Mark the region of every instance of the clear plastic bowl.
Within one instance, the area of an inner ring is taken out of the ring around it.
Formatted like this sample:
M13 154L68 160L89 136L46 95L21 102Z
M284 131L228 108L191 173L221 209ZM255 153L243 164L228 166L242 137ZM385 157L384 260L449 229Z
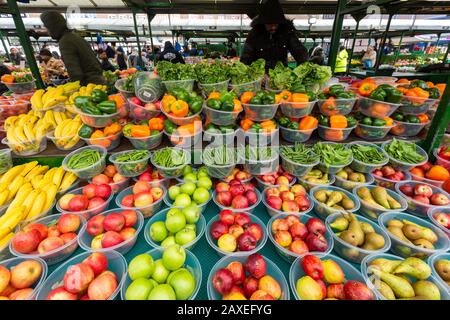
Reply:
M417 145L416 144L416 149L417 153L423 156L424 160L418 163L409 163L403 162L394 158L387 152L386 151L386 146L392 141L385 141L381 146L381 147L385 152L389 158L389 162L394 169L402 171L408 171L414 167L419 166L425 164L428 160L428 155L422 148Z
M278 154L273 159L265 160L251 161L247 159L243 160L245 161L243 166L245 171L248 172L253 175L257 175L270 174L276 172L277 169L279 165L279 161Z
M30 103L26 101L18 101L14 100L2 101L0 99L0 109L1 107L0 117L1 119L5 119L9 117L10 116L18 116L18 115L27 113L29 109Z
M203 107L203 112L205 115L207 120L212 123L220 126L222 125L226 126L235 124L237 119L239 115L242 111L242 109L238 111L226 111L216 110L209 107L204 102Z
M439 156L439 149L435 149L434 151L433 149L433 155L435 156L436 160L436 164L442 166L448 170L450 170L450 161L443 158Z
M120 79L116 81L115 86L115 87L119 92L126 100L135 96L135 92L133 91L127 91L122 89L125 83L126 79Z
M361 204L359 212L361 214L365 217L373 221L377 221L378 217L383 213L388 212L398 212L405 211L408 207L406 200L401 196L397 193L390 189L386 189L387 193L398 202L400 203L401 207L400 209L383 209L374 207L373 205L360 198L357 194L357 192L360 188L365 187L371 190L377 186L365 185L367 186L360 186L353 189L353 194L357 197Z
M119 112L113 113L114 114L99 115L95 115L87 114L83 112L76 107L74 107L74 111L75 110L77 114L79 114L81 119L83 123L91 127L96 128L103 128L112 124L114 119L118 119Z
M0 151L0 157L4 158L4 162L0 171L0 174L2 174L7 171L14 166L13 165L11 154L11 150L9 149L3 149L1 150Z
M336 175L334 176L335 180L334 184L335 186L346 190L350 192L356 187L363 186L370 186L374 181L374 179L372 175L367 173L364 173L365 178L366 182L356 182L344 179Z
M129 116L137 122L145 120L149 120L159 115L162 112L159 110L149 110L144 108L144 107L134 103L130 100L128 100L129 108Z
M373 76L366 79L368 79L374 80L374 81L376 85L385 84L389 84L393 86L395 86L396 83L399 79L395 77L389 76Z
M71 213L80 215L87 219L89 219L94 216L106 210L114 195L112 192L111 195L106 199L104 203L94 208L88 209L83 211L73 212L64 210L60 207L59 202L60 201L57 201L56 206L56 208L59 212L64 213ZM83 193L82 191L84 187L79 187L81 188L74 189L67 193L78 195L82 195Z
M255 192L257 196L257 200L255 204L252 205L247 208L237 209L231 207L227 207L220 204L216 199L216 191L213 192L212 198L214 202L220 210L220 211L225 210L229 210L233 212L234 213L241 212L252 213L257 206L258 206L261 201L262 196L259 190L255 188L254 191Z
M365 280L360 271L353 266L348 262L332 254L314 253L313 255L319 257L322 261L327 260L331 260L337 263L341 268L344 273L346 280L353 280L365 283ZM306 275L303 271L301 266L301 262L304 256L309 254L309 253L301 255L292 263L289 274L289 278L290 286L296 300L301 300L297 293L296 286L296 282L302 277ZM372 294L376 297L375 293Z
M150 181L148 181L151 187L156 187L163 186L167 189L169 186L170 178L164 178L162 179L158 179ZM135 182L139 181L139 177L135 177L131 179Z
M324 163L320 162L318 166L317 166L320 171L330 174L335 174L339 171L345 167L349 166L353 161L353 156L351 156L349 161L347 163L340 165L330 165L327 167ZM335 144L337 143L331 142L327 142L326 143L331 144Z
M308 191L315 187L322 186L331 186L335 181L335 176L330 174L328 180L329 182L325 184L316 184L303 179L303 177L297 177L299 183Z
M431 108L435 107L439 104L439 100L437 99L427 99L423 98L406 96L404 95L401 102L402 104L399 109L399 111L405 114L414 114L414 115L426 113Z
M18 227L21 228L31 223L33 223L40 219L45 217L50 216L53 214L56 202L56 199L55 199L50 206L49 209L46 210L42 212L36 216L32 218L25 220L21 220L23 221L19 222Z
M414 188L416 185L421 184L426 185L432 188L433 194L440 193L444 194L446 196L450 199L450 195L443 190L433 185L427 183L415 181L403 181L395 184L395 190L402 198L406 200L408 206L407 211L419 217L426 218L429 210L436 208L444 208L450 206L440 206L429 204L422 203L418 201L406 196L399 188L404 185L409 185Z
M188 300L194 300L198 293L200 289L202 281L202 270L200 262L194 254L188 250L185 250L186 255L186 259L183 267L187 269L194 276L195 280L195 289L191 296ZM132 281L128 274L125 274L125 278L121 287L121 300L126 300L125 297L126 291L128 287L132 282ZM161 259L164 251L164 249L160 248L155 248L151 250L144 253L146 253L152 256L154 262L155 261Z
M201 142L202 138L202 130L197 130L197 132L193 134L189 135L181 135L176 132L172 134L170 134L165 131L163 131L164 133L168 138L173 146L179 148L192 148L194 147Z
M447 293L446 300L450 300L450 295L449 297L450 289L450 285L445 282L438 274L434 265L438 260L450 260L450 253L446 252L448 253L438 253L434 254L428 258L428 264L431 268L433 277L447 290Z
M203 158L202 160L204 165L206 168L209 176L213 178L222 179L227 177L231 175L236 165L236 163L235 162L225 165L218 165L210 163ZM202 153L203 157L204 153Z
M2 139L1 143L2 143L9 146L8 147L13 151L13 153L19 156L29 156L38 154L44 151L47 147L47 139L45 136L40 139L40 141L37 139L29 141L25 143L17 143L9 142L7 138Z
M200 88L204 97L210 96L209 95L210 93L215 92L222 92L227 90L229 85L230 79L228 79L226 80L221 82L209 84L206 84L198 83L199 90Z
M308 209L304 211L294 212L287 212L280 210L275 209L268 205L266 198L265 191L269 188L266 188L261 192L262 202L266 208L267 213L272 217L283 214L287 215L291 215L302 216L310 213L314 206L314 204L309 194L305 194L310 204L309 208Z
M324 103L328 101L328 99L326 100L319 99L317 102L318 102L318 106L320 113L326 116L339 115L348 115L352 110L357 100L356 98L346 99L339 99L337 98L333 100L335 105L333 109L334 110L325 110L323 107Z
M301 118L311 114L312 111L317 101L316 99L315 101L307 102L282 102L280 106L282 114L288 117L297 118Z
M41 288L43 284L48 272L48 268L46 263L45 262L45 261L40 258L36 257L36 258L15 257L7 260L3 260L0 262L0 266L2 266L6 268L11 271L14 267L23 262L31 260L38 262L41 266L42 269L40 277L37 279L35 283L33 283L31 287L33 290L30 294L27 300L35 300L36 296L38 292Z
M374 100L366 97L358 96L358 105L360 110L363 115L374 118L381 118L388 117L394 113L401 104L399 103L397 104ZM382 110L376 110L380 108Z
M278 127L275 129L273 129L269 132L257 132L251 129L244 131L241 127L240 129L245 143L248 143L249 145L262 147L265 146L270 146L275 144L279 139L279 129Z
M235 130L230 130L229 132L225 133L210 132L212 131L210 130L204 130L203 133L203 141L211 143L207 146L220 146L227 145L234 146L235 142L235 137L240 133L240 129L239 128Z
M97 175L103 172L106 166L106 161L107 149L101 146L87 146L74 151L68 154L64 159L62 163L64 170L72 172L76 175L81 179L87 179L92 178ZM85 150L94 150L100 152L100 158L97 162L90 166L85 168L77 169L72 169L68 168L68 162L70 158L74 155Z
M115 200L116 205L120 208L125 210L137 210L141 212L144 217L144 218L148 218L152 216L161 209L162 206L164 202L163 203L163 199L168 191L166 189L163 185L157 186L163 190L163 194L161 198L149 205L140 207L128 207L121 204L123 198L128 195L133 194L133 186L131 186L125 189L118 194Z
M116 245L111 247L95 249L91 248L91 243L94 237L87 232L87 224L85 224L81 230L78 238L78 242L81 248L86 251L101 252L114 251L118 252L123 255L127 254L134 246L137 240L139 234L143 226L144 222L144 218L141 212L137 210L133 210L137 215L137 219L136 223L132 227L136 230L135 234L131 237ZM124 209L116 208L106 211L102 212L98 215L106 216L105 217L112 213L117 213L122 211Z
M163 136L163 132L161 131L160 133L146 137L136 138L131 137L127 137L127 138L131 143L135 149L144 150L149 150L157 148L161 143L162 141Z
M173 208L183 209L184 207L179 206L175 206L173 203L174 201L169 198L169 194L167 191L163 198L164 203L165 203L168 207ZM211 190L209 190L209 193L210 195L207 201L201 204L197 204L198 207L200 208L201 212L204 212L213 195ZM185 183L179 183L174 186L176 186L180 187L180 186ZM192 198L192 196L190 196L192 202L194 202L194 200Z
M387 300L377 289L375 284L372 283L372 280L379 280L373 276L371 271L370 273L370 268L369 263L375 260L380 258L394 261L397 260L405 260L402 258L391 254L385 253L379 253L373 254L368 256L364 258L361 264L361 271L365 279L365 281L369 288L374 291L376 295L379 300ZM441 295L441 300L449 300L450 298L448 291L446 293L445 286L436 278L438 278L434 273L433 275L424 280L430 281L437 285ZM409 280L413 279L412 277L408 277Z
M384 150L380 147L375 144L369 142L361 141L355 141L348 144L349 148L353 145L360 145L374 147L381 153L384 155L384 161L381 163L375 164L371 164L365 163L353 157L353 161L350 166L352 169L358 172L365 173L369 173L373 171L375 169L381 167L385 165L389 162L389 159Z
M289 142L304 142L308 141L312 134L317 128L306 130L299 130L291 129L284 127L280 126L281 135L283 139Z
M36 89L35 80L33 80L29 82L17 83L10 83L2 82L3 84L7 86L8 90L13 92L14 93L22 94L25 93L32 91L35 89Z
M401 182L400 181L392 180L384 177L380 177L372 173L371 173L375 181L374 181L376 185L384 187L393 191L395 191L395 184L399 182ZM410 181L412 180L411 174L407 171L402 171L405 177L405 179L401 181Z
M312 168L320 163L319 159L315 162L311 164L306 164L296 163L289 159L284 156L282 152L280 152L281 164L282 168L287 172L294 176L299 177L304 176L312 170Z
M280 103L268 105L262 105L252 104L242 103L242 105L244 109L246 118L247 118L253 121L264 121L273 119L280 104Z
M422 177L415 175L411 172L410 173L412 182L413 181L417 181L422 182L433 185L439 188L441 188L444 182L445 181L439 180L433 180L423 177Z
M157 165L154 161L154 152L151 157L150 160L152 164L160 173L160 174L166 178L174 178L178 177L182 174L184 167L190 163L190 154L187 150L176 148L172 148L175 150L183 152L186 156L186 162L176 167L168 168Z
M142 102L147 103L152 103L160 99L164 92L164 86L162 85L161 78L156 73L152 72L140 72L134 76L134 85L135 91L134 89L136 95Z
M314 204L314 211L317 216L323 220L326 220L327 217L335 213L344 212L342 211L349 212L355 212L359 210L361 205L358 197L344 189L333 186L318 186L309 190L309 194ZM349 198L354 202L355 207L350 210L341 210L333 208L327 206L323 203L321 203L315 198L314 193L321 190L338 191L342 192Z
M391 129L395 126L394 125L390 126L374 126L366 125L359 123L358 123L355 129L354 133L359 137L364 139L365 140L383 140Z
M228 264L234 261L237 261L244 265L249 255L245 255L239 256L230 255L222 258L213 266L209 274L207 284L207 291L209 300L221 300L222 296L213 287L212 282L214 275L219 269L226 268ZM263 256L266 263L266 274L274 278L278 283L281 289L282 294L279 300L290 300L289 286L283 273L276 264L264 256Z
M131 179L126 179L122 181L109 183L110 188L111 187L113 194L117 194L129 186L130 180ZM93 183L91 178L88 181L89 183ZM65 191L64 193L66 193Z
M346 140L349 136L351 132L356 126L351 127L342 129L325 127L319 124L318 127L318 133L321 138L327 141L341 142L342 141Z
M386 252L390 249L391 241L389 237L385 231L379 227L377 223L373 222L370 220L360 216L357 216L358 221L364 222L372 226L376 233L380 235L384 238L385 243L383 247L377 250L369 250L354 246L348 243L343 240L334 232L330 226L337 218L342 217L342 213L336 213L331 215L326 219L325 223L328 233L331 233L334 240L334 246L333 250L341 257L347 261L358 264L360 264L364 258L368 256L368 255Z
M442 208L438 207L440 208L436 208L429 210L428 211L428 217L431 222L438 227L443 231L450 237L450 229L449 229L442 225L435 219L436 214L443 212L442 213L450 214L450 209L449 207L445 208L446 207Z
M395 126L391 129L391 133L394 135L404 137L410 137L417 136L423 128L428 125L431 121L425 122L427 123L410 123L398 121L396 121L396 126Z
M256 175L255 179L257 183L256 186L261 192L270 187L275 187L277 188L282 185L276 184L276 185L264 182L264 181L257 176ZM292 187L297 181L298 180L294 177L292 181L287 185L290 187Z
M60 265L57 269L54 270L44 282L42 286L37 295L36 300L46 300L46 298L52 289L62 286L64 276L69 266L81 263L93 253L89 250L88 252L84 252L74 257ZM119 253L115 251L103 252L106 257L108 261L108 271L112 271L116 276L118 285L116 289L109 298L108 300L114 300L117 295L118 294L123 283L127 272L127 263L124 257Z
M77 134L70 136L63 137L57 138L54 135L54 131L50 131L52 132L47 133L46 137L51 140L56 147L58 149L64 151L72 151L78 149L84 145L84 141L80 138L79 137L79 141L72 146L68 148L66 147L67 143L79 135Z
M447 235L440 229L429 222L407 213L387 212L379 216L378 221L379 226L388 234L391 239L392 246L390 251L399 256L405 258L413 256L423 259L430 256L435 253L448 251L450 245L450 241ZM401 221L406 220L430 229L438 236L438 241L434 245L435 249L428 249L417 246L416 245L407 243L391 233L389 231L386 226L388 222L388 221L395 219Z
M64 245L53 250L43 253L38 253L36 250L34 253L26 254L20 253L15 250L12 245L12 240L9 245L10 252L14 255L22 258L26 258L30 259L39 258L45 261L48 266L56 264L66 259L75 252L78 247L78 239L81 235L81 231L85 225L86 221L84 217L80 216L80 225L77 232L77 237L64 244ZM33 223L40 223L48 226L55 223L64 213L63 214L59 214L47 216L31 222ZM23 223L16 227L15 233L23 229L27 224Z
M134 161L129 161L125 162L116 160L117 157L127 154L135 150L127 150L125 151L118 152L110 155L109 160L116 168L119 174L125 177L134 177L138 176L144 172L148 167L148 161L151 157L151 153L147 150L147 155L142 159ZM142 152L146 150L142 150Z
M160 249L164 249L161 246L161 242L156 242L151 238L150 233L150 227L156 222L160 221L165 222L167 212L172 208L166 208L151 217L144 227L144 237L147 243L152 247ZM202 214L199 219L195 224L196 230L196 238L192 241L182 246L184 248L188 250L193 250L196 244L201 238L205 232L206 224L206 220Z
M170 92L175 89L183 89L187 91L188 92L192 92L194 88L195 80L193 79L190 79L186 80L180 80L166 81L162 81L162 82L166 89L166 91Z
M292 214L288 213L282 213L273 215L267 224L267 231L268 237L275 247L278 254L286 261L291 265L297 257L298 258L302 254L297 254L282 246L276 242L272 233L272 225L275 220L279 219L283 219ZM329 230L327 230L324 235L325 239L327 240L328 246L327 250L322 253L329 254L333 250L334 244L333 238ZM297 215L300 220L305 225L307 221L313 217L305 213L300 214L302 215ZM311 251L308 253L320 253L315 251Z
M239 96L245 92L256 92L260 90L261 86L262 78L257 80L245 83L239 84L231 84L229 85L232 90L233 91Z

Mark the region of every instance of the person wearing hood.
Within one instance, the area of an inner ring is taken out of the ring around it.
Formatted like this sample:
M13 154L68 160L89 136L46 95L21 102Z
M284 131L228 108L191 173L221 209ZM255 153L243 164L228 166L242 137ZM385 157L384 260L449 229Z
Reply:
M288 53L291 54L298 64L308 61L308 52L305 46L298 40L293 22L285 18L282 8L278 0L269 0L262 6L260 14L254 18L251 24L252 28L245 42L240 61L246 64L250 64L260 58L266 59L266 70L274 68L278 61L280 61L287 66L288 60Z
M163 51L161 52L157 58L157 61L167 61L173 63L180 63L185 64L185 62L183 56L177 51L176 51L174 47L170 41L166 41L164 47Z
M105 80L102 74L102 69L98 60L94 52L88 42L68 28L66 19L57 11L46 11L41 14L40 18L52 38L58 41L62 59L65 65L71 81L80 81L80 85L86 85L89 83L100 84L104 84Z

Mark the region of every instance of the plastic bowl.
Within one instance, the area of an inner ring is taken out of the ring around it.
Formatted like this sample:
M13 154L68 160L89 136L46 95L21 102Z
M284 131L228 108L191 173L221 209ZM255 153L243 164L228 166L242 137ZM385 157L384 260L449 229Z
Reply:
M448 170L450 170L450 161L443 158L439 156L439 149L435 149L434 151L433 149L433 155L435 156L436 160L436 164L444 167Z
M79 136L78 135L77 132L75 135L57 138L54 135L54 131L50 131L52 132L47 133L46 137L51 140L56 147L58 149L64 151L72 151L78 149L84 145L84 141L80 138L79 138L78 142L71 146L66 147L68 146L66 145L72 140Z
M373 186L360 186L353 189L353 194L357 197L361 204L359 212L364 216L373 221L377 221L378 217L383 213L388 212L398 212L405 211L408 207L406 200L401 196L397 193L390 189L386 189L387 193L398 202L400 203L401 207L400 209L383 209L374 207L373 205L362 199L357 195L357 192L360 188L365 187L371 190L377 186Z
M361 205L358 197L344 189L333 186L318 186L309 190L309 194L314 204L314 208L315 214L323 220L326 220L327 217L335 213L343 212L341 210L329 207L324 204L317 201L314 195L316 191L324 190L337 191L341 191L349 198L354 201L355 207L350 210L343 210L346 212L354 212L358 211Z
M90 251L88 252L84 252L74 257L60 265L56 270L51 273L49 277L45 280L42 286L37 295L36 300L45 300L51 290L62 286L64 276L68 268L73 265L81 263L93 253ZM118 285L116 290L111 295L108 300L113 300L117 296L124 281L127 271L127 264L125 258L119 253L115 251L110 251L102 253L106 256L108 262L108 271L112 271L116 276Z
M184 125L190 124L195 122L196 121L201 121L201 120L200 116L203 108L202 106L202 109L196 113L191 116L181 117L177 117L172 115L168 113L163 109L161 109L161 111L168 120L179 126Z
M425 164L428 160L428 155L422 148L417 145L416 144L416 149L417 153L418 153L424 157L424 160L418 163L409 163L403 162L394 158L387 152L386 151L386 147L390 142L391 141L387 141L382 144L381 148L384 150L387 155L389 159L389 164L390 162L391 166L397 170L404 171L408 171L414 167L419 166Z
M443 207L445 208L435 208L428 211L428 217L431 222L443 231L450 237L450 229L440 224L435 217L436 215L437 214L441 212L445 213L450 214L450 208L446 207L448 208Z
M145 120L149 120L159 115L162 112L159 110L149 110L140 105L136 104L129 99L128 101L129 107L129 116L137 122Z
M332 110L330 110L323 108L324 102L325 104L328 100L329 99L325 100L320 99L316 102L318 102L318 106L320 113L326 116L339 115L348 115L352 110L357 100L356 98L352 98L350 99L334 99L334 105Z
M17 83L10 83L2 82L3 84L7 86L8 90L13 92L14 93L23 94L21 93L26 93L32 91L36 88L35 81L36 80L33 80L29 82Z
M33 290L30 294L27 300L33 300L35 299L38 292L41 288L43 284L48 272L48 268L46 263L45 262L45 261L40 258L30 258L20 257L16 257L6 260L4 260L0 262L0 266L2 266L10 270L11 271L14 267L23 262L31 260L38 262L41 266L42 269L40 277L30 286Z
M374 179L372 175L367 173L364 173L365 178L367 182L356 182L344 179L336 175L334 176L335 180L334 184L335 186L346 190L350 192L356 187L363 186L370 186L374 181Z
M122 89L125 83L126 79L120 79L115 82L115 87L119 92L126 100L135 96L135 92L133 91L127 91Z
M146 137L135 138L131 137L127 137L127 138L131 143L135 149L142 150L149 150L157 148L161 143L162 141L163 136L163 132L161 131L160 133Z
M168 138L173 146L179 148L193 148L200 143L201 143L202 139L202 130L198 130L196 133L187 135L181 135L176 132L172 134L170 134L165 131L163 131L164 133Z
M309 140L312 134L317 128L306 130L299 130L291 129L284 127L280 126L281 135L283 139L289 142L305 142Z
M346 140L349 136L351 132L357 126L355 126L348 128L341 129L333 128L326 127L319 124L318 127L318 133L321 138L327 141L341 142L342 141Z
M399 181L388 179L384 177L380 177L372 173L371 173L374 179L374 181L376 185L384 187L391 190L395 191L395 184L399 182L401 182ZM408 181L412 180L411 174L407 171L402 171L405 177L405 179L401 181L403 181Z
M144 218L148 218L152 216L161 209L161 208L163 204L163 199L167 192L167 190L163 185L159 185L158 187L162 189L163 190L163 194L161 198L149 205L140 207L128 207L121 204L122 200L125 196L133 194L133 186L131 186L125 189L118 194L115 200L116 205L120 208L125 210L137 210L141 212L144 217ZM156 187L156 186L152 186L152 187Z
M315 253L313 254L322 260L331 260L337 263L341 268L344 273L346 280L355 280L360 282L365 283L365 280L363 276L360 271L353 266L348 262L332 254ZM308 253L299 256L292 264L290 268L289 277L290 286L296 300L301 300L297 293L296 286L296 282L302 277L306 275L303 271L301 266L301 262L304 256L310 254ZM374 292L374 297L376 297Z
M259 146L261 147L275 145L279 140L279 129L278 127L275 129L273 129L269 132L255 132L254 130L250 129L246 131L245 131L241 128L240 128L242 135L244 139L244 143L246 143L252 146Z
M394 113L401 104L399 103L397 104L374 100L366 97L358 96L358 105L361 112L363 115L374 118L381 118L388 117Z
M121 143L122 131L119 132L113 135L101 138L81 138L81 140L85 141L87 145L105 147L107 151L110 151L116 149L120 144Z
M152 247L156 248L163 249L161 246L161 242L155 242L150 236L150 228L154 222L162 221L165 222L166 220L166 213L173 208L166 208L156 214L152 216L146 224L144 230L144 236L147 243ZM199 219L195 224L196 228L196 238L192 241L182 246L186 249L190 250L194 249L195 245L201 238L205 232L206 220L202 214Z
M207 170L209 176L213 178L222 179L227 177L231 175L236 165L236 163L234 160L232 163L224 165L218 165L211 163L208 162L209 159L204 159L204 154L205 150L203 150L202 157L202 161Z
M330 174L335 174L345 167L349 166L353 161L353 155L352 155L347 163L339 165L330 165L327 167L324 163L320 162L318 166L317 166L320 171ZM326 142L329 144L335 143L333 142Z
M226 126L227 125L234 125L239 115L242 111L242 109L238 111L226 111L216 110L209 107L204 102L203 107L203 112L205 115L208 121L212 123L220 126L222 125Z
M221 300L222 296L215 290L212 284L212 280L215 274L219 269L226 268L227 265L234 261L237 261L244 265L247 259L250 254L245 255L237 256L232 255L226 256L220 259L212 268L209 274L207 285L208 300ZM290 300L289 286L282 272L276 264L264 256L263 256L266 263L266 275L270 275L272 277L277 281L280 286L282 294L279 300Z
M297 163L285 157L282 152L280 152L281 164L282 168L287 172L292 175L298 177L304 176L312 170L312 168L320 163L319 159L315 162L311 164L305 164Z
M212 131L210 130L204 130L203 133L203 141L207 142L211 143L207 146L220 146L227 145L234 146L235 142L235 137L240 133L240 129L239 128L235 130L230 130L225 133Z
M9 170L9 169L13 167L12 157L11 156L11 150L9 149L3 149L1 150L0 151L0 157L5 159L4 160L2 166L0 170L0 174L2 174Z
M364 258L361 264L361 271L365 279L366 284L368 285L370 289L374 291L379 300L387 300L378 290L376 285L371 280L378 280L376 276L374 276L370 269L369 263L377 259L381 258L391 260L405 260L402 258L391 254L383 253L378 253L374 254L368 256ZM433 275L424 280L430 281L437 285L439 289L441 296L441 300L449 300L450 298L448 291L446 292L445 286L440 282L437 276L434 273ZM409 280L413 279L412 277L408 277ZM434 268L430 266L432 269Z
M234 91L239 96L245 92L256 92L260 90L261 86L262 78L257 80L245 83L239 84L231 84L229 85L233 92Z
M404 94L401 101L402 105L400 106L399 111L405 114L415 114L413 115L427 113L427 111L431 108L435 107L439 104L439 100L437 99L427 99L423 98L406 96Z
M215 92L222 92L227 90L229 85L230 79L227 79L227 80L220 82L216 83L206 84L198 83L199 90L200 88L204 97L210 96L209 95L210 93Z
M255 179L257 183L256 186L261 192L265 190L266 188L273 187L277 188L281 186L280 184L272 184L264 182L264 181L257 176L256 175ZM294 177L292 181L287 185L288 187L292 187L297 181L298 180Z
M62 163L64 170L72 172L81 179L87 179L92 178L97 175L103 172L106 166L106 161L107 149L101 146L87 146L71 152L64 159ZM74 155L85 150L92 150L100 152L100 158L97 162L90 166L85 168L77 169L72 169L68 168L68 162L70 158Z
M400 196L406 200L408 207L407 211L417 216L424 218L428 217L428 211L432 209L439 208L444 208L449 206L440 206L429 204L422 203L418 201L406 196L399 188L404 185L409 185L414 188L416 185L421 184L426 185L432 188L433 194L438 193L442 193L450 199L450 195L443 190L433 185L427 183L415 181L403 181L399 182L395 185L395 190Z
M249 104L243 103L242 104L244 108L246 118L247 118L253 121L264 121L273 119L280 104L281 103L266 105Z
M135 151L133 150L128 150L126 151L118 152L110 155L109 160L116 168L119 174L125 177L134 177L138 176L144 172L148 167L148 161L151 156L151 152L147 151L147 155L142 159L134 161L129 161L125 162L116 160L119 156ZM142 152L144 151L146 150L142 150Z
M198 293L200 289L202 281L202 270L200 262L194 254L188 250L185 250L186 255L186 259L183 267L187 269L188 271L192 273L195 279L195 289L191 296L188 300L194 300ZM125 278L121 287L121 300L126 300L125 297L126 291L128 287L132 282L132 281L128 274L125 274ZM160 248L156 248L146 252L144 252L152 256L154 262L155 261L161 259L164 251L164 249Z
M9 247L11 253L16 256L23 258L33 259L34 258L39 258L45 261L48 266L58 263L66 259L75 252L78 247L78 239L81 235L81 231L84 227L86 223L84 217L80 216L80 227L78 228L77 237L64 244L64 245L55 249L41 254L36 251L34 253L26 254L20 253L15 250L12 245L12 241L10 242ZM49 225L54 223L64 214L55 214L57 215L52 215L32 221L32 223L40 223L45 225ZM16 228L15 233L23 229L27 224L22 223Z
M306 196L310 204L309 208L308 209L304 211L294 212L287 212L275 209L269 206L266 200L265 190L269 188L267 188L262 191L262 196L261 194L262 200L262 202L266 208L267 213L272 217L283 214L287 215L291 215L302 216L310 213L314 206L314 204L312 200L310 195L306 194Z
M264 160L246 159L244 153L244 149L238 150L238 158L242 159L244 170L254 176L258 175L271 174L276 172L279 166L279 151L273 147L265 147L267 148L271 148L272 156L274 156L270 159Z
M166 89L166 91L170 92L175 89L183 89L187 91L188 92L192 92L194 87L195 81L194 79L190 79L186 80L178 80L166 81L162 81L162 82Z
M220 210L220 211L225 210L229 210L233 212L234 213L241 212L252 213L257 206L258 206L261 201L262 196L260 192L260 191L255 188L254 192L255 192L257 196L257 202L247 208L237 209L230 207L225 206L220 204L216 199L216 191L213 192L212 197L212 198L214 202Z
M44 136L40 141L36 139L35 140L31 140L24 143L18 142L17 143L9 142L7 138L2 139L2 143L6 145L11 149L13 153L19 156L29 156L41 153L43 151L47 148L47 138Z
M389 84L394 86L398 80L398 78L390 76L375 76L367 78L368 79L374 80L374 81L376 85L385 84Z
M434 254L428 258L428 264L431 268L433 277L447 290L447 300L450 300L450 298L448 295L450 291L450 285L445 282L438 274L434 265L437 261L442 259L445 260L450 260L450 253L446 252L448 253L438 253Z
M124 189L129 186L130 180L131 179L124 179L126 180L121 180L123 181L109 183L110 188L111 186L112 192L113 194L117 194ZM87 181L90 183L93 183L91 178ZM65 192L63 194L67 193L69 192Z
M87 219L89 219L94 216L106 210L114 195L112 192L111 194L106 201L102 204L94 208L88 209L83 211L73 212L64 210L60 207L59 202L59 200L56 204L56 208L59 212L64 213L71 213L80 215ZM80 187L69 192L67 193L78 195L82 195L83 193L82 191L84 187Z
M398 121L396 121L396 126L395 126L391 129L391 133L394 135L404 137L410 137L417 136L424 127L428 125L431 121L429 121L425 123L410 123Z
M288 117L299 118L306 117L304 116L310 115L317 101L316 99L315 101L307 102L282 102L280 106L282 114Z
M303 180L304 176L302 177L297 177L299 183L308 191L315 187L322 186L331 186L335 181L335 175L329 175L328 181L329 181L328 183L324 184L318 184L310 182L304 179Z
M137 240L137 238L143 226L144 222L144 218L141 212L137 210L133 210L137 215L137 220L134 226L132 226L135 230L135 234L131 237L116 245L111 247L95 249L91 248L91 242L95 237L90 235L87 231L87 224L85 224L81 230L78 238L78 242L81 248L86 251L101 252L112 251L116 251L123 255L127 254L134 246ZM105 217L112 213L117 213L123 211L123 209L117 208L100 213L99 215L105 216Z
M182 209L185 208L180 206L176 206L172 203L175 202L169 198L169 194L167 191L163 198L164 203L170 208L175 208ZM197 204L198 207L200 208L201 212L204 212L206 208L212 197L212 192L210 189L209 192L210 195L207 201L201 204ZM174 186L180 186L184 183L179 183ZM192 202L194 201L191 198Z
M385 165L389 162L389 159L384 150L375 144L363 141L357 141L347 144L351 147L353 145L360 145L374 147L381 153L384 155L384 161L380 163L376 164L371 164L365 163L353 157L353 161L350 166L352 169L358 172L365 173L369 173L373 171L375 169L381 167Z
M450 246L450 241L447 235L440 229L429 222L406 213L386 212L379 216L378 223L383 230L388 234L391 239L392 246L391 247L391 251L395 254L405 258L412 256L420 258L426 258L437 252L447 252ZM434 245L435 249L428 249L417 246L416 245L407 243L391 233L389 231L386 226L388 221L395 219L402 221L406 220L430 229L438 236L438 241Z
M182 149L176 148L172 148L178 151L180 151L184 153L186 157L186 159L185 163L178 165L180 166L169 168L160 166L154 163L154 154L156 153L153 153L150 159L150 160L152 164L160 173L160 174L166 178L174 178L179 177L182 173L184 167L190 163L190 153L187 151Z
M1 110L0 115L0 119L6 119L10 116L18 116L18 115L27 113L29 109L30 103L26 101L24 101L8 100L8 102L2 101L0 99L0 108Z
M355 129L354 133L359 137L364 139L365 140L383 140L391 129L395 126L394 125L390 126L374 126L366 125L359 123L358 123Z
M385 241L385 245L381 248L377 250L369 250L354 246L346 242L339 237L332 229L330 225L332 223L339 217L343 217L341 213L338 213L331 215L326 219L325 223L328 233L331 233L334 240L334 246L333 250L340 256L347 261L358 264L360 264L364 258L368 256L368 255L386 252L388 251L391 245L391 241L389 237L385 231L379 227L377 223L373 222L370 220L360 216L357 217L358 221L361 221L367 223L372 226L376 233L382 236Z
M103 128L112 124L114 119L118 119L119 112L113 113L114 114L99 115L95 115L87 114L83 112L76 107L74 107L74 111L75 110L77 114L79 114L81 119L83 123L91 127L96 128Z
M417 181L433 185L439 188L441 188L444 182L445 181L433 180L429 179L424 177L422 177L415 175L411 172L410 173L412 182L413 181Z

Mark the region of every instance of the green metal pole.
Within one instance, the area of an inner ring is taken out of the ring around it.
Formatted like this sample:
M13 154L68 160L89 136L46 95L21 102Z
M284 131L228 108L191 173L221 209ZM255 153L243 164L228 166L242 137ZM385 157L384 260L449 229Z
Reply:
M133 18L135 33L138 49L138 53L139 57L137 61L139 62L139 66L143 67L141 51L141 47L140 43L139 32L137 22L136 13L137 12L133 11Z
M25 55L34 78L36 81L36 86L40 89L45 87L40 74L38 66L35 59L33 49L25 28L16 0L7 0L8 6L11 12L16 28L20 43L23 48Z
M359 29L360 20L355 21L357 22L354 33L353 38L352 44L351 51L349 58L349 62L347 66L347 70L346 74L348 75L349 71L351 67L351 62L353 58L354 54L355 47L356 41L357 33Z
M11 61L11 57L10 56L9 51L4 40L3 32L0 31L0 38L5 51L6 56L8 57L9 61Z
M153 65L155 65L156 61L156 56L154 51L154 47L152 31L151 22L153 19L155 15L148 13L147 16L148 21L149 33L151 45L152 54L153 58Z
M340 13L342 12L346 6L346 0L339 0L338 2L337 9L335 15L335 19L333 25L332 35L330 48L329 53L328 61L328 65L334 70L336 63L338 52L341 33L343 25L344 15Z
M400 54L401 48L402 43L404 35L404 32L402 32L401 35L398 46L398 48L395 55L394 64L394 66L397 61Z
M377 72L381 64L381 60L383 55L384 48L387 38L393 16L392 14L389 14L389 16L385 32L384 33L383 37L380 42L380 45L378 50L377 59L375 65L375 72Z

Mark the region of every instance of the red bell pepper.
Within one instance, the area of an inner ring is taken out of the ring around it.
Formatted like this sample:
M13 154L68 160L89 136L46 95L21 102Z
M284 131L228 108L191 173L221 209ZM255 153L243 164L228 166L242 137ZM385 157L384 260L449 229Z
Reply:
M450 146L442 146L438 154L439 156L440 157L446 160L449 160L450 162Z

